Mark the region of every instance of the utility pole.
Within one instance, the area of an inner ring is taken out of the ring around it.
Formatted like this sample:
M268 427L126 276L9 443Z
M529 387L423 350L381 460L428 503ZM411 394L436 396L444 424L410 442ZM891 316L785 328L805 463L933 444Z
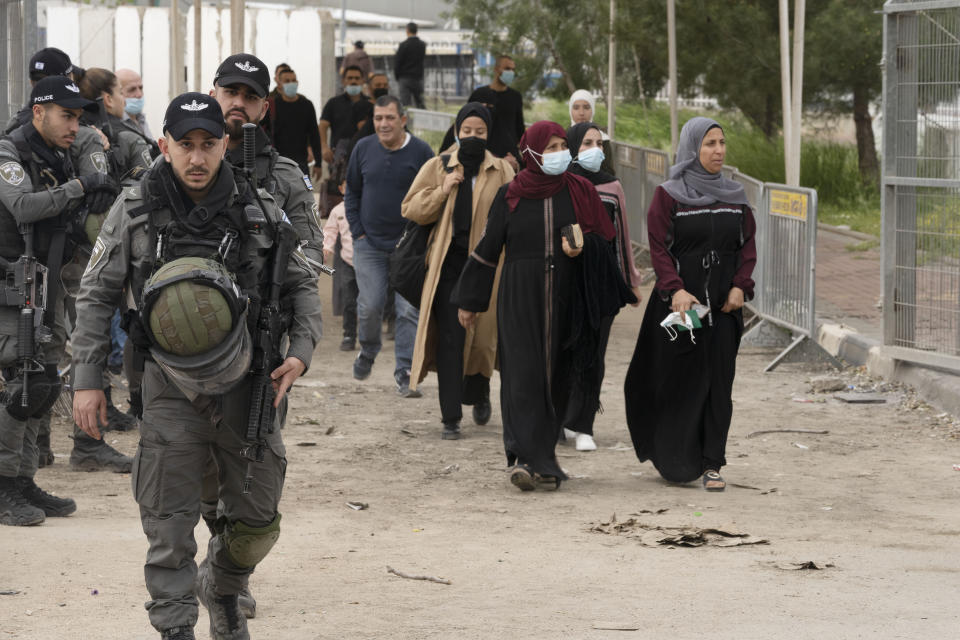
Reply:
M615 134L615 124L616 120L615 113L616 77L616 45L615 30L616 0L610 0L610 27L608 61L608 89L607 96L608 118L607 126L609 138L614 138Z
M779 18L782 110L784 149L785 182L789 184L793 171L792 163L793 157L793 140L792 131L793 119L791 113L792 104L790 75L789 26L788 0L779 0Z
M170 52L171 56L170 73L170 98L174 97L184 92L186 83L184 56L185 43L184 28L178 0L171 0L169 12L170 28Z
M202 78L201 62L202 58L201 53L201 36L202 32L201 25L201 0L194 0L194 57L193 61L194 73L194 90L200 93Z
M242 53L245 48L245 35L244 31L245 25L244 21L245 15L245 0L230 0L231 14L231 54L235 54Z
M675 163L678 144L678 103L676 37L675 0L667 0L668 55L669 93L671 141L671 161Z
M346 14L347 0L341 0L341 11L339 28L340 32L340 38L341 50L344 57L347 53L347 44L346 27L347 23L346 18ZM335 54L336 56L336 49Z
M794 0L795 4L793 39L793 65L791 114L792 118L791 129L792 156L791 161L792 172L788 175L788 184L794 186L800 186L802 125L802 116L803 112L802 99L804 54L805 8L805 0Z

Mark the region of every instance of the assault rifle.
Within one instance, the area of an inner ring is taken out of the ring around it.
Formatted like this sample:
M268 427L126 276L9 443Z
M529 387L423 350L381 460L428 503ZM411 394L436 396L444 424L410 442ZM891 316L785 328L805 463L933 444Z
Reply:
M273 406L276 394L270 374L284 361L279 346L281 336L285 328L280 307L281 290L287 273L287 267L293 251L297 246L297 234L291 225L284 221L269 225L264 206L255 188L255 159L254 150L256 125L248 123L243 126L243 173L260 206L260 214L263 218L263 228L272 228L274 237L274 247L269 270L269 289L266 298L260 301L256 327L252 337L252 372L251 401L245 440L248 444L240 452L249 461L242 488L244 494L249 493L253 478L253 464L263 462L267 445L266 436L273 433L276 410ZM255 212L247 212L247 218L251 217Z
M48 342L52 339L52 331L43 324L44 313L48 300L48 268L38 262L33 250L33 224L20 224L20 229L25 245L24 254L16 261L12 263L0 257L0 266L6 274L0 292L0 306L15 306L20 308L17 331L17 361L23 379L20 406L26 409L29 405L29 374L44 372L44 366L36 359L37 344Z
M98 108L98 119L97 126L106 137L109 142L109 148L104 151L108 166L106 171L114 176L120 176L119 168L120 169L116 146L117 141L115 136L114 127L109 118L109 115L105 107L102 95L95 100Z

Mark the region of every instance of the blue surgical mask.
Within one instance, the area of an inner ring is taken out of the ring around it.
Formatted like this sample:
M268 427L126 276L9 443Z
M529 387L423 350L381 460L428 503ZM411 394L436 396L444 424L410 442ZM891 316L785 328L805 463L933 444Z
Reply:
M138 98L125 98L125 112L131 115L137 115L141 113L144 106L144 97Z
M579 152L576 161L584 170L593 173L599 170L605 158L605 155L600 147L592 147L584 151Z
M571 161L571 153L566 149L556 152L540 154L527 147L527 149L546 175L560 175L566 171ZM542 157L542 162L537 160L536 156Z
M286 96L291 98L297 95L298 86L298 82L289 82L283 85L283 91Z
M501 72L500 79L505 85L510 85L515 79L516 75L514 70L505 70Z
M360 94L362 90L362 85L347 85L345 88L345 92L350 96L356 96Z

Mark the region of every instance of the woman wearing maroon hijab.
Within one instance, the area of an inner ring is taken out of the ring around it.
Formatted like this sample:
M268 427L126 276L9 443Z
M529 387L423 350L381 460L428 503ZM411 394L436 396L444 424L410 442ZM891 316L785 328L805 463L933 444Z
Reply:
M501 410L503 421L503 438L513 485L527 492L539 485L556 489L566 477L558 463L554 452L571 382L573 353L564 347L573 331L573 306L576 302L580 255L592 251L594 239L607 244L614 237L614 229L591 182L566 172L570 159L564 129L554 122L541 121L528 128L519 145L526 166L512 182L500 188L490 209L484 236L471 253L451 300L459 307L460 322L466 327L472 326L478 312L486 311L491 297L497 265L504 253L497 303L498 348L501 376ZM593 235L583 248L572 248L560 229L578 223L586 236Z

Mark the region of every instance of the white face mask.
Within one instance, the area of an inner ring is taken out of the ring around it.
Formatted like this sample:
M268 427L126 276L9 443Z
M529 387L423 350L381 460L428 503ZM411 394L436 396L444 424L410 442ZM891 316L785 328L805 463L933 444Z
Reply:
M576 162L585 170L592 173L598 172L605 158L605 155L600 147L591 147L584 151L579 152Z
M686 312L671 312L660 324L666 331L671 341L676 341L680 331L688 331L690 334L690 339L692 343L696 343L693 332L694 329L698 329L702 327L701 319L705 317L709 314L709 309L706 305L695 304L692 309Z
M568 149L544 154L540 154L527 147L526 149L531 155L546 175L560 175L566 171L571 161L571 155ZM542 162L535 157L540 156Z

